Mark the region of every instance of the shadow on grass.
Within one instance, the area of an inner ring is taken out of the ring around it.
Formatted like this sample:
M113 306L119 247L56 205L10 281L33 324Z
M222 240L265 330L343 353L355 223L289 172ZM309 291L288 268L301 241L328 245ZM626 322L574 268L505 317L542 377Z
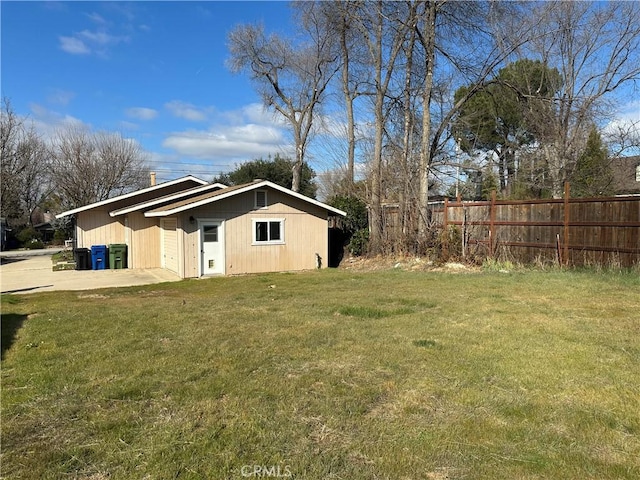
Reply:
M0 340L1 344L1 349L0 358L4 360L5 352L10 349L15 340L18 331L21 327L23 323L27 318L27 315L9 313L0 315L1 329L1 336Z

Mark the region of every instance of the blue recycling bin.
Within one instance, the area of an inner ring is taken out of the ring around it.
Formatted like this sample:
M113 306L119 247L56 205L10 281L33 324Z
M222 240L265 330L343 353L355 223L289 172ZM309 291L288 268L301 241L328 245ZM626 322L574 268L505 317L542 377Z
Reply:
M103 270L108 268L108 250L106 245L95 245L91 247L92 269L95 270Z

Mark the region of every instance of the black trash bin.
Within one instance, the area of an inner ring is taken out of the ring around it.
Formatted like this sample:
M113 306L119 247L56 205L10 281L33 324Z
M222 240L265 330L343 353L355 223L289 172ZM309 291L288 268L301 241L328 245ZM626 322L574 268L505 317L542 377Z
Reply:
M76 265L76 270L89 270L92 268L91 261L91 251L87 248L75 248L74 251L74 258Z
M109 264L111 269L120 269L127 268L127 244L109 244Z

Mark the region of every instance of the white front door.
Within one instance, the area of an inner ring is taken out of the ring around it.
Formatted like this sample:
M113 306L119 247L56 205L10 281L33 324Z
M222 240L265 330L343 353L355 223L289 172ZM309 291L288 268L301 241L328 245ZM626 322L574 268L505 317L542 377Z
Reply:
M199 220L201 251L201 275L225 274L225 270L224 257L225 253L224 244L224 225L222 221L208 220Z

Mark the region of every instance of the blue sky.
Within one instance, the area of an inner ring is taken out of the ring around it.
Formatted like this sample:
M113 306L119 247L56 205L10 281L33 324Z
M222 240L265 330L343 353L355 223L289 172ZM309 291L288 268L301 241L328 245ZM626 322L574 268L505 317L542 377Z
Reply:
M28 117L43 135L48 136L66 124L81 124L95 130L115 131L135 140L149 153L149 163L161 182L191 173L207 180L220 173L231 170L241 162L278 153L292 156L293 150L288 127L263 110L260 100L247 75L232 75L224 64L228 56L226 39L228 32L239 23L263 22L268 32L291 34L291 9L286 1L113 2L62 2L0 1L1 25L1 94L9 98L16 113ZM336 167L336 158L345 158L340 151L317 142L310 150L308 160L317 173ZM640 102L636 94L625 90L621 95L621 106L615 121L640 121Z
M150 155L150 165L163 181L190 173L208 180L215 174L232 169L239 162L278 153L289 154L291 142L285 127L265 112L247 76L231 74L224 64L228 56L226 35L236 24L263 21L267 30L288 33L291 12L287 2L11 2L1 1L2 95L9 98L15 113L27 116L45 136L66 123L82 124L96 130L116 131L137 140Z

